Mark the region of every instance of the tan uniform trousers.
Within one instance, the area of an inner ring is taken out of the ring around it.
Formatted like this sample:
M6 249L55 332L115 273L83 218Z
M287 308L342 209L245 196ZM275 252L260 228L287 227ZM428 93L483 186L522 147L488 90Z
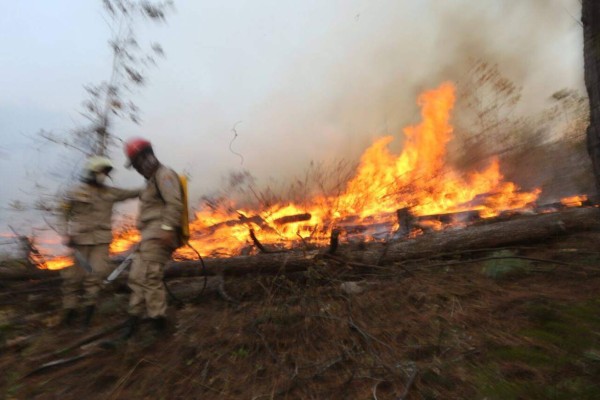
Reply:
M128 285L132 291L129 303L129 314L136 316L143 317L144 311L149 318L165 317L167 308L166 293L163 282L164 266L169 260L174 249L166 247L156 240L149 239L142 241L138 250L134 258L129 272Z
M81 305L86 306L95 304L102 286L102 282L109 273L108 256L109 243L104 244L88 245L75 245L74 249L78 250L81 254L88 262L92 266L93 272L91 273L86 272L82 267L75 265L61 270L60 274L63 279L62 287L63 301L63 308L68 309L74 309ZM83 290L83 294L80 300L80 294Z

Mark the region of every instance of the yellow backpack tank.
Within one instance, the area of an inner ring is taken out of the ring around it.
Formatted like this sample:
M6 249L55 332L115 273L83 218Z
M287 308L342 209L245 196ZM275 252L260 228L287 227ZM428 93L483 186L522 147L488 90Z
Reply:
M180 184L181 194L182 198L183 208L181 216L181 229L179 233L182 244L186 244L190 238L189 221L188 196L187 177L184 175L177 174ZM155 180L156 189L159 196L164 203L164 200L157 182Z
M188 198L188 194L187 177L184 175L178 175L181 186L182 192L182 197L183 209L181 219L181 235L184 242L188 241L190 237L189 220Z

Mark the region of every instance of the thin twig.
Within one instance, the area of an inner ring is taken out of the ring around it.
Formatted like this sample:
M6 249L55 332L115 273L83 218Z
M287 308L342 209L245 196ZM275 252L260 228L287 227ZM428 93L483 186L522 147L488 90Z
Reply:
M90 343L115 332L124 327L126 322L121 322L100 331L92 335L86 337L80 340L73 344L62 349L60 349L52 353L53 356L63 354L73 350L83 345Z
M407 395L408 395L410 389L413 384L418 373L418 369L415 367L409 378L408 382L407 382L404 390L400 397L399 396L398 400L405 400Z
M379 380L373 387L372 390L373 398L374 400L378 400L377 393L377 389L380 383L384 381Z
M230 152L238 156L241 160L240 165L243 165L244 161L244 159L243 155L233 150L232 146L234 141L236 140L239 135L238 134L236 128L238 124L242 123L242 121L237 121L233 126L231 130L232 131L234 135L232 139L229 144L229 148Z
M142 358L135 364L133 368L130 369L128 373L119 380L113 389L106 398L107 400L113 398L113 394L117 395L121 392L120 391L115 393L115 391L121 387L129 378L137 368L142 362L149 362L144 358Z
M254 327L254 332L258 335L261 340L263 344L263 345L268 352L274 362L278 363L279 359L268 344L264 335L256 325L256 323Z
M261 252L266 253L270 253L270 251L266 249L258 239L255 234L254 230L253 229L249 229L249 233L251 238L253 242Z
M78 355L68 358L53 360L43 364L26 374L23 378L26 378L59 366L69 365L80 360L97 354L105 350L101 349L97 349L88 351Z

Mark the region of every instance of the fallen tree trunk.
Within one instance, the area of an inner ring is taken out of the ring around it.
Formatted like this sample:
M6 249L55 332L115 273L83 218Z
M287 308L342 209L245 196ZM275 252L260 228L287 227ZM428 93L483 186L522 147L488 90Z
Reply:
M340 245L336 253L341 255L352 261L374 266L392 262L425 257L433 257L437 254L470 249L491 248L549 240L562 235L591 230L600 230L600 208L577 208L566 211L539 215L517 216L510 220L506 221L478 225L456 230L445 230L385 244L379 243L367 243L365 249L355 250L349 245ZM303 271L315 265L315 256L327 250L302 253L296 252L258 254L260 255L210 259L205 260L205 275L217 275L238 276L248 274L271 274ZM202 264L198 261L169 262L165 270L165 279L190 276L198 276L203 274ZM56 276L56 271L38 271L33 274L27 271L12 271L0 270L0 279L25 279L40 279L44 277Z
M600 208L577 208L561 212L517 217L507 221L477 225L454 231L441 231L390 245L384 261L398 261L406 259L426 257L441 253L458 250L500 247L510 245L547 240L566 234L594 230L600 230Z
M14 268L0 267L0 281L12 281L35 280L46 280L50 278L59 278L59 272L55 270L37 269L37 270Z
M600 208L578 208L561 212L545 214L514 217L512 220L469 227L463 229L439 231L411 239L393 242L386 245L379 243L367 244L367 248L362 250L353 250L348 245L340 246L338 252L350 260L356 260L365 265L379 265L386 263L425 257L431 257L437 254L469 249L490 248L549 240L566 234L592 230L600 230ZM263 254L252 256L206 260L206 274L240 275L249 274L268 274L301 271L315 265L314 256L320 252L311 252L305 255L296 253ZM169 264L165 272L167 278L182 276L196 276L201 272L199 261L185 261Z
M218 275L237 276L249 274L270 274L296 272L306 270L309 266L314 265L314 256L318 255L318 250L305 253L292 252L286 253L269 253L250 256L243 256L227 258L211 259L205 260L205 271L206 275ZM165 278L167 279L188 276L198 276L202 274L202 267L200 261L190 261L170 262L165 269Z
M283 225L289 223L299 222L306 221L310 220L312 218L311 214L307 213L302 213L304 214L299 214L281 217L277 219L276 218L273 222L278 225Z

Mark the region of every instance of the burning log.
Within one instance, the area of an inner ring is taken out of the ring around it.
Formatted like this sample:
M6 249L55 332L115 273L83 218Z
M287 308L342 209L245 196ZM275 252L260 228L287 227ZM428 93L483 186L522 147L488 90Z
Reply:
M390 222L380 222L382 223L377 223L354 225L343 225L339 224L339 229L343 230L347 234L362 234L368 232L387 232L391 229L393 224Z
M239 223L248 224L253 223L259 226L264 229L271 229L266 222L261 216L257 215L251 217L247 217L239 212L238 219L238 221L233 223L234 225Z
M424 235L411 239L387 243L386 254L382 257L380 243L367 244L367 250L358 250L348 251L348 246L338 246L338 252L347 249L344 255L346 260L356 260L365 265L374 265L418 258L434 256L441 253L471 249L492 248L545 240L572 233L600 229L600 208L574 208L562 212L534 215L522 215L506 221L474 226L456 230L445 230ZM252 256L206 259L206 275L216 275L239 276L249 274L273 274L303 271L314 265L318 251L311 251L304 254L295 252L261 254ZM170 262L165 269L165 279L203 275L200 261ZM36 271L0 269L0 279L15 280L40 279L58 276L58 271L40 270Z
M278 218L273 221L276 225L281 225L289 223L299 222L306 221L310 220L312 217L310 213L302 213L304 214L299 214L286 216Z
M203 234L211 234L224 227L228 227L245 224L250 227L254 224L258 226L262 229L271 232L274 230L260 215L256 215L249 217L239 213L238 218L222 222L209 226ZM278 218L272 222L276 225L284 225L290 223L306 221L311 220L312 215L308 213L301 214L298 214L285 216Z
M234 219L217 223L206 228L206 231L203 233L211 234L223 227L228 227L245 224L252 226L249 224L255 224L263 229L271 229L263 218L258 215L255 215L251 217L247 217L242 214L239 214L237 219Z
M238 276L250 274L271 274L296 272L305 270L314 263L314 257L319 253L316 251L306 252L306 256L301 253L276 253L260 254L252 256L243 256L227 258L205 259L205 274L210 276L215 275ZM179 262L172 262L168 264L165 270L165 279L184 277L196 277L202 274L201 266L199 261L183 261Z
M453 222L460 222L471 223L481 219L480 212L477 210L470 210L468 211L464 211L452 213L448 213L428 215L421 216L417 217L417 221L422 221L433 220L438 221L444 224L449 224Z
M345 252L346 260L358 260L364 265L374 265L431 256L441 253L469 249L491 248L507 246L513 244L540 241L571 233L600 229L600 208L579 208L558 213L522 216L517 216L511 220L487 225L473 226L462 229L441 231L417 237L413 239L394 242L387 245L386 254L382 257L379 251L359 250ZM303 271L314 265L317 252L310 252L307 257L294 253L264 254L253 256L206 260L206 270L209 275L218 274L237 276L248 274L270 274ZM200 272L199 263L194 260L177 263L170 263L165 273L165 277L198 276ZM380 249L381 243L372 243L372 249Z
M489 224L468 227L463 229L448 231L441 231L400 242L392 244L384 261L394 261L431 256L440 253L459 250L500 247L514 244L539 241L570 233L600 229L600 210L596 208L578 208L557 213L517 216L511 220Z

